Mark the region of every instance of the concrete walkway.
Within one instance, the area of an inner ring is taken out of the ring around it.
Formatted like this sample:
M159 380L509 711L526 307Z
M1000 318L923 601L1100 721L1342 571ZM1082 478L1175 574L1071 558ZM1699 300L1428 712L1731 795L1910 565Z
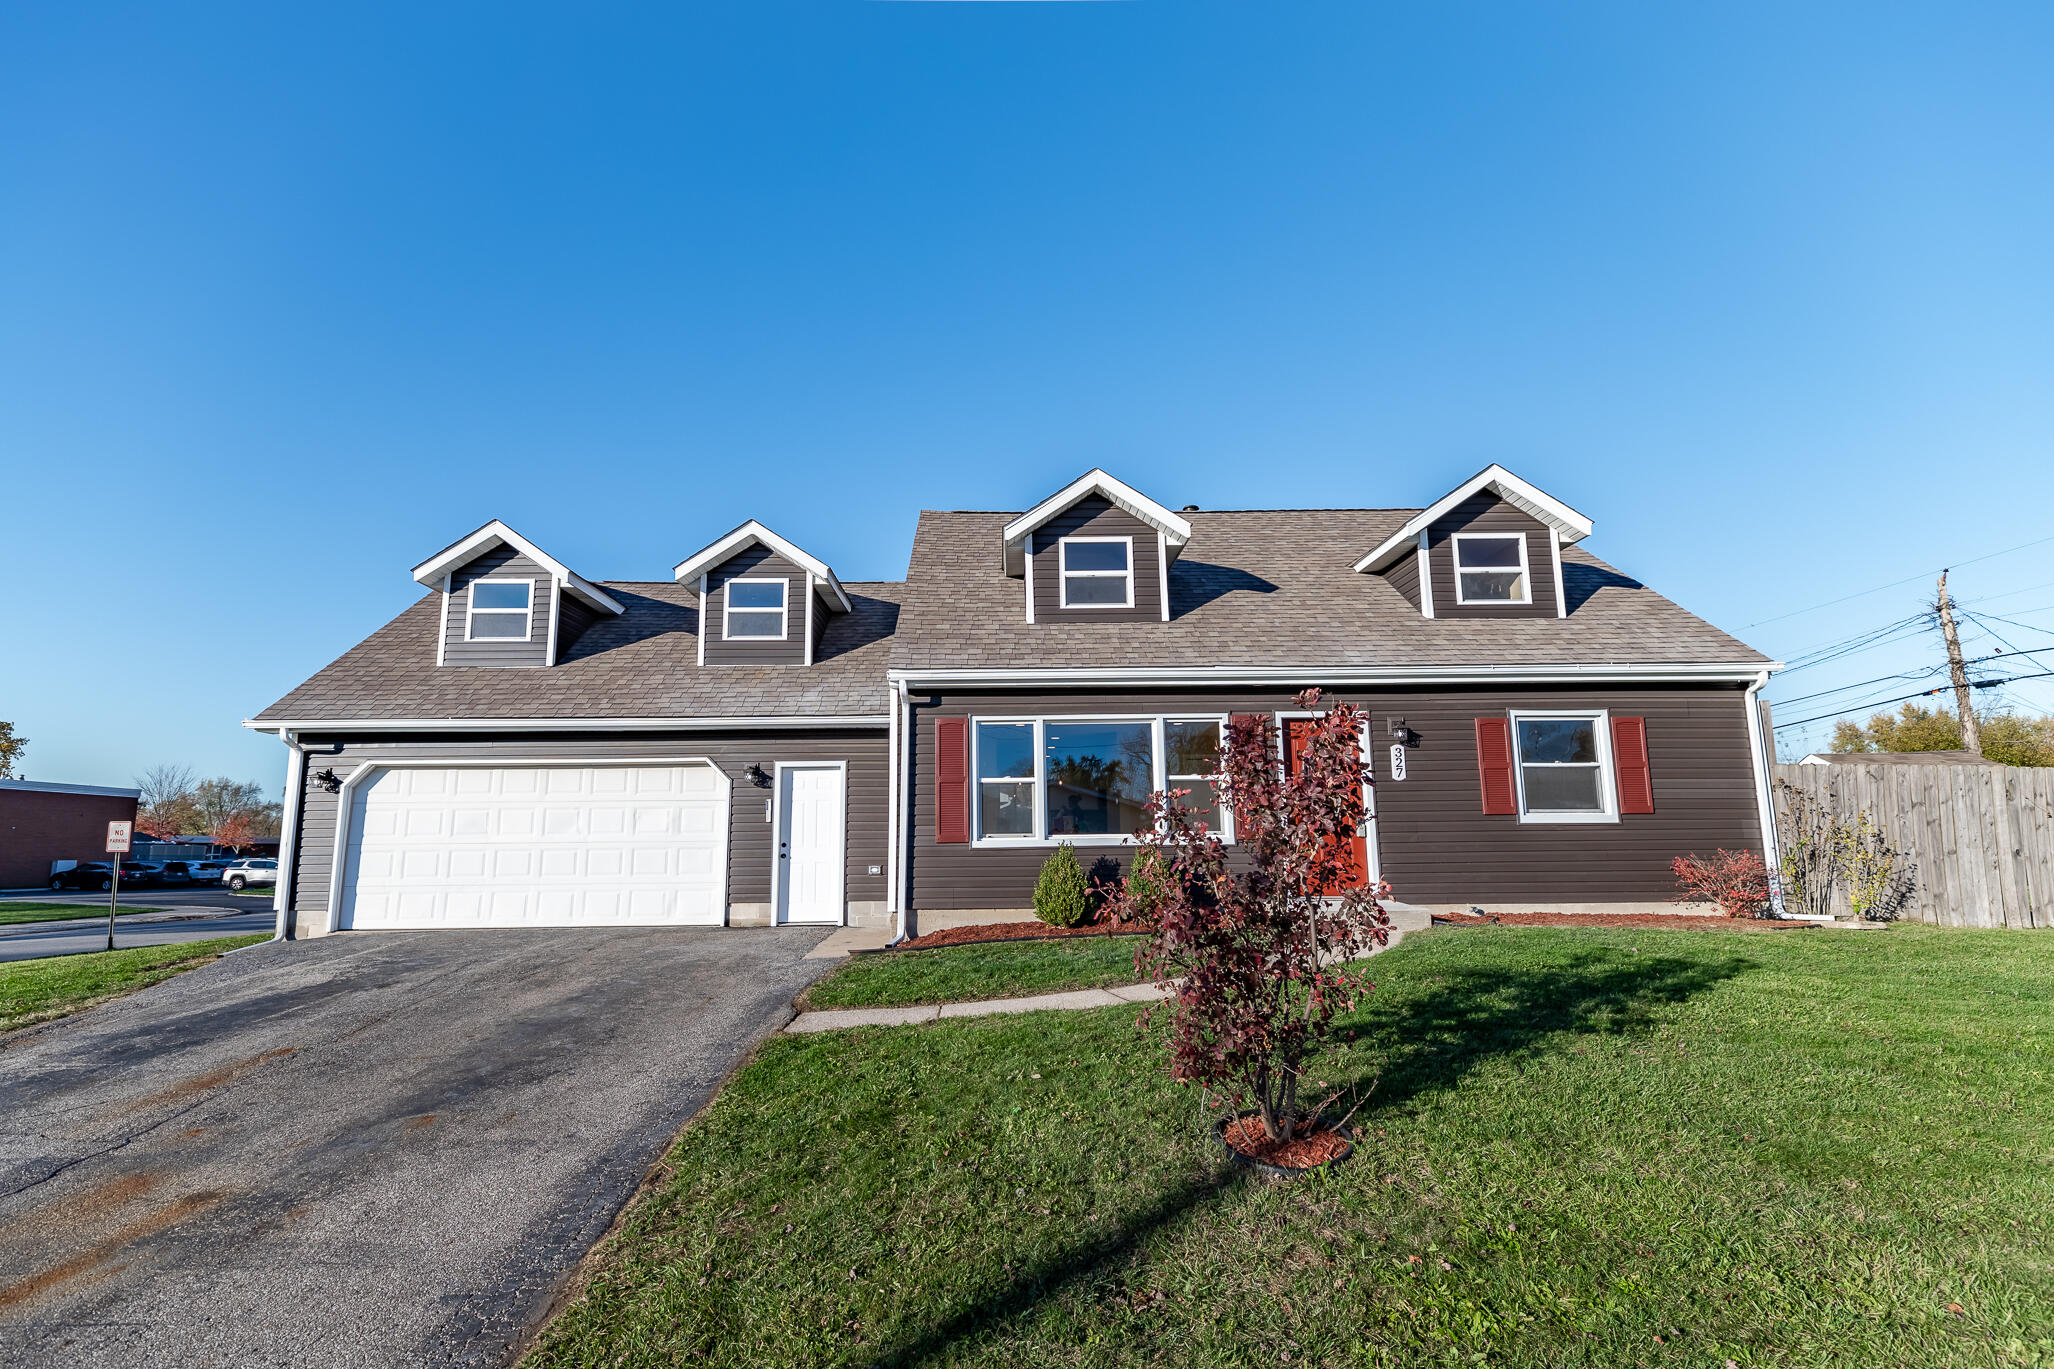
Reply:
M918 1024L944 1019L1053 1010L1099 1008L1154 1001L1166 996L1168 990L1149 983L1083 990L1024 997L898 1007L823 1010L801 1013L784 1030L791 1033L814 1032L860 1027Z

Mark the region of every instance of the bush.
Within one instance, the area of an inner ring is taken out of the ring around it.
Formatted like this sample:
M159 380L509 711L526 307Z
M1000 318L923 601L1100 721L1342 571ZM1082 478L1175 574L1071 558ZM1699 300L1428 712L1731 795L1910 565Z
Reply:
M1045 862L1038 877L1033 897L1035 912L1040 920L1057 927L1073 927L1085 922L1090 910L1089 885L1070 843L1059 843Z
M1143 846L1138 851L1125 878L1124 886L1125 898L1124 906L1128 914L1150 923L1154 922L1168 895L1171 872L1155 847Z
M1770 897L1766 868L1757 853L1746 850L1736 852L1719 849L1713 858L1704 858L1694 854L1675 858L1672 863L1679 887L1675 902L1714 902L1728 917L1747 918L1762 916L1768 909Z

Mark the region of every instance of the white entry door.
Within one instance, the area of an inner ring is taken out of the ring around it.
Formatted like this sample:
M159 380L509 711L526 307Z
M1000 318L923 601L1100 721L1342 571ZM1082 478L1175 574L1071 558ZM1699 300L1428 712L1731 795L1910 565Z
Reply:
M777 863L779 922L840 924L844 921L845 768L838 765L789 765L778 768L780 790Z
M728 783L710 764L664 764L407 767L383 768L355 784L349 810L337 927L360 929L662 925L719 925L725 918Z

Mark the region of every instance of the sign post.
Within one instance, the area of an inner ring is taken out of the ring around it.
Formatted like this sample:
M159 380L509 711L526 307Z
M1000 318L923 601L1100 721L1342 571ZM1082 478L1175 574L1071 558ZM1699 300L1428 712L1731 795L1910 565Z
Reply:
M118 856L127 854L131 849L133 823L128 821L111 821L108 825L105 851L118 857L112 863L110 879L110 903L106 950L111 951L115 949L115 921L118 904L119 883L122 863Z

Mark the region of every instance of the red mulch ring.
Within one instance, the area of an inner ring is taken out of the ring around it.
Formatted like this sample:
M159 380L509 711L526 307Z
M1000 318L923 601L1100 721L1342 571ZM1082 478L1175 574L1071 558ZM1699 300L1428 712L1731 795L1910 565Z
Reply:
M1261 1163L1287 1168L1306 1169L1327 1163L1339 1157L1349 1146L1348 1140L1331 1129L1308 1130L1318 1124L1310 1119L1301 1122L1299 1134L1281 1141L1271 1141L1265 1133L1259 1116L1234 1118L1223 1128L1222 1137L1237 1153Z
M1071 928L1062 928L1037 921L1026 921L947 928L899 943L893 950L913 950L1001 941L1051 939L1087 936L1127 936L1148 934L1152 929L1141 922L1108 922L1087 924Z
M1523 913L1457 914L1433 914L1434 924L1455 926L1518 925L1565 927L1579 926L1639 930L1662 930L1673 929L1743 931L1770 931L1807 928L1817 924L1804 921L1768 918L1755 919L1696 914L1573 914L1542 912Z

